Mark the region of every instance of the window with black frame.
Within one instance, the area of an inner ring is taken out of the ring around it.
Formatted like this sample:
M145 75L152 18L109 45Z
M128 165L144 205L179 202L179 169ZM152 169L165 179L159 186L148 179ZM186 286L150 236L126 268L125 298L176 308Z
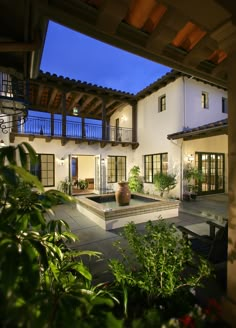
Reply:
M144 155L144 181L147 183L153 183L153 176L158 172L167 173L168 171L168 153L160 153L156 154Z
M161 112L165 111L166 109L166 95L163 95L159 97L159 107L158 111Z
M209 96L208 92L202 91L201 98L201 107L204 109L208 109L209 107Z
M122 181L126 181L126 157L124 156L108 156L107 167L107 179L108 183L113 183Z
M37 154L38 156L38 162L35 164L30 163L29 158L28 161L28 169L30 173L38 177L39 181L40 180L44 187L51 187L55 185L55 155L53 154Z
M222 113L228 114L228 102L227 98L223 97L222 98Z

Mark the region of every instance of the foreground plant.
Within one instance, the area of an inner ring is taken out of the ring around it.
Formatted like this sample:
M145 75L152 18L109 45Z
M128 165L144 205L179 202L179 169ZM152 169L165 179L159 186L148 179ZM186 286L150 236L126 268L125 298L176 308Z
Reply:
M83 262L83 256L100 256L99 253L87 251L71 251L68 246L78 238L71 232L67 223L62 220L47 221L44 214L55 204L72 201L70 197L57 190L45 192L40 182L26 170L27 164L27 156L36 161L37 157L33 149L25 143L16 147L7 147L0 149L0 294L1 298L0 307L0 326L5 328L12 327L96 327L100 326L109 327L121 327L121 322L112 315L111 310L117 300L106 289L93 285L91 274Z
M114 276L116 284L123 289L125 313L129 312L129 306L132 301L133 293L136 292L135 301L140 297L142 304L148 304L148 306L169 304L173 307L181 306L185 300L188 304L187 298L190 294L190 289L201 285L202 277L209 277L211 270L206 260L200 258L196 268L195 258L189 245L177 232L174 226L167 223L163 220L160 220L156 223L148 222L145 227L145 232L138 232L134 223L130 223L124 227L122 235L128 243L128 247L122 247L121 241L117 241L115 245L118 249L121 256L121 260L114 259L110 261L110 267Z

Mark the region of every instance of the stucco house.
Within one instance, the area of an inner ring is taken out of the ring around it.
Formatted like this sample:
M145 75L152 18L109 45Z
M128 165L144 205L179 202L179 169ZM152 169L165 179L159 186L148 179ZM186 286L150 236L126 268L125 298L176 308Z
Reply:
M41 72L37 79L29 81L29 114L25 123L22 113L19 114L8 134L2 123L1 139L7 144L17 144L26 140L32 145L40 157L40 164L36 167L28 167L38 177L46 188L57 188L61 181L68 179L72 181L72 187L71 192L77 192L73 186L77 180L86 179L89 183L89 188L95 192L100 193L117 190L117 182L128 179L128 173L134 165L139 165L144 181L144 191L151 194L156 192L153 182L153 177L156 172L168 172L176 175L178 183L175 189L171 190L171 196L181 198L184 190L183 172L185 165L193 165L203 172L203 179L198 187L198 193L205 194L223 192L227 191L227 90L212 83L208 83L192 76L173 70L135 95L115 90L108 89ZM2 73L1 84L2 88L1 97L5 100L15 92L15 81L12 76ZM10 116L6 116L5 121L10 120Z

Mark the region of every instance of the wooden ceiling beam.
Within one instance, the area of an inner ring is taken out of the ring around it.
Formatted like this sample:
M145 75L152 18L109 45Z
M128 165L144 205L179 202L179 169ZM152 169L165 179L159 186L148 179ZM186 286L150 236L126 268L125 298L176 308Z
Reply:
M76 107L78 104L78 103L82 97L83 97L84 93L78 93L80 94L76 94L74 97L74 98L71 103L68 107L68 111L70 111L74 108L72 107Z
M120 23L124 18L125 17L128 10L129 1L123 1L112 0L108 1L104 1L102 6L99 11L99 17L98 15L96 26L103 31L115 34L116 31Z
M0 52L31 52L36 50L40 48L41 44L42 43L38 41L36 42L30 42L32 43L26 42L0 42Z
M87 112L87 114L89 114L94 111L94 110L100 106L101 106L102 100L103 99L98 98L97 102L93 105L91 106L90 107Z
M36 105L40 104L41 102L41 98L44 90L44 86L41 84L38 89L37 94L36 101Z
M48 109L50 109L51 108L57 93L58 93L58 90L55 88L52 89L52 90L48 104Z
M85 110L87 105L94 99L94 96L93 95L89 95L85 101L83 102L82 107L81 105L83 112Z

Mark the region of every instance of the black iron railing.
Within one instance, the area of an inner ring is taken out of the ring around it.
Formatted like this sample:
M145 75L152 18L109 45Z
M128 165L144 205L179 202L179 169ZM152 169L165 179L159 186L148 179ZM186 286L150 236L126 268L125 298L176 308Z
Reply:
M18 78L12 75L0 71L0 128L4 134L9 132L7 131L12 129L24 123L27 116L27 92L28 88L27 81Z
M29 116L24 125L18 128L18 134L27 134L38 135L51 136L73 138L92 140L103 140L125 142L132 142L132 129L130 128L117 127L113 126L106 126L105 131L105 136L102 135L102 124L96 124L79 121L77 122L67 119L66 122L66 132L64 136L62 133L62 119L54 119L52 123L51 118L37 117Z

